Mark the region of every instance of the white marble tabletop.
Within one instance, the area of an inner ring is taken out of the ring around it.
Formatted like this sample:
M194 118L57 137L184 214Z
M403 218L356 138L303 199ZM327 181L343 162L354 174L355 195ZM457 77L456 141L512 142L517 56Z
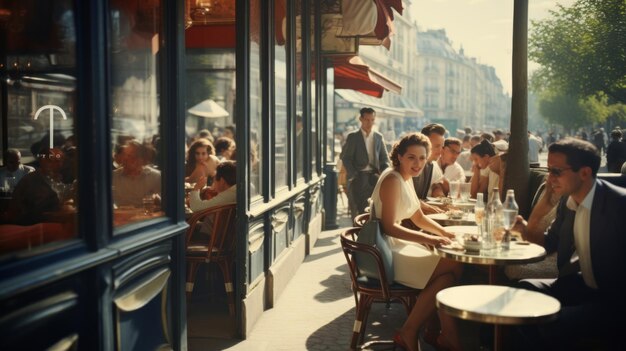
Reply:
M560 309L560 302L553 297L537 292L509 287L493 285L462 285L441 290L436 296L437 307L449 314L462 319L495 324L511 325L548 322L555 319Z

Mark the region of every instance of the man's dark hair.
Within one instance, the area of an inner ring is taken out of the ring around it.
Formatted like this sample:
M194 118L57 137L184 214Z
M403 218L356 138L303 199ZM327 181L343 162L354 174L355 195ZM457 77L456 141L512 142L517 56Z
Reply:
M548 150L549 153L561 153L565 155L568 164L572 169L573 171L577 171L584 167L590 167L592 171L592 176L595 178L599 169L601 161L601 157L598 152L597 148L591 142L573 138L565 138L549 145Z
M224 160L217 165L215 179L217 180L222 179L226 180L224 181L231 186L236 184L236 162L229 160Z
M487 155L491 157L496 155L495 147L494 147L492 143L485 139L484 139L478 144L477 144L471 148L471 154L476 154L482 157L483 157Z
M233 139L226 137L220 137L214 142L213 147L214 145L216 155L220 156L222 152L229 149L230 147L235 145L235 143Z
M445 135L446 131L445 127L441 124L435 123L431 123L422 128L421 133L429 137L432 133L437 134L443 136Z
M365 107L360 109L360 117L362 117L366 114L371 113L376 114L376 112L373 108L367 107Z
M451 138L446 138L444 142L444 147L448 147L451 145L456 145L460 147L461 145L462 144L460 139L453 137L449 137Z
M621 130L614 129L610 134L612 139L615 140L619 141L622 137L623 135L621 131Z

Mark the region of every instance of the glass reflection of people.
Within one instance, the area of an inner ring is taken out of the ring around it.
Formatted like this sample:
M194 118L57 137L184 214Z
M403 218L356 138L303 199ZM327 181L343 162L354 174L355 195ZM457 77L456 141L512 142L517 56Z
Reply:
M211 187L204 187L202 179L197 183L189 195L190 199L190 208L194 213L207 208L222 205L236 203L236 161L224 160L217 167L214 181ZM201 190L207 199L201 200ZM204 184L206 184L206 179L204 178Z
M219 160L231 160L231 155L234 151L236 147L235 141L233 139L225 137L220 137L215 140L214 144L215 150L216 155Z
M9 211L11 217L8 220L17 224L25 225L29 225L45 221L45 213L50 212L59 211L64 199L63 191L65 188L62 182L62 175L61 171L63 166L65 157L63 151L58 148L49 148L46 146L41 148L36 154L40 167L33 172L26 174L17 185L14 190L11 204Z
M142 144L134 140L131 140L121 147L117 160L121 167L113 171L113 192L114 202L116 206L128 206L143 207L142 199L146 196L155 195L159 195L161 191L161 172L147 165L151 154L149 150L149 146Z
M201 138L194 142L190 147L187 153L187 162L185 166L185 181L191 183L197 183L201 178L205 178L211 181L215 174L218 163L219 165L219 161L215 154L214 147L208 139ZM207 185L206 181L205 183L201 185Z
M21 163L21 152L17 149L12 148L5 151L4 158L6 167L0 168L0 187L10 188L6 190L10 192L25 175L36 170L32 167Z

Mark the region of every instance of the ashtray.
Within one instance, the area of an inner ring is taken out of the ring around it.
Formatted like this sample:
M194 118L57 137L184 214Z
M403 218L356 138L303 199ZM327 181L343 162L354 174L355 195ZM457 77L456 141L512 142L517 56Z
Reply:
M481 241L480 237L476 234L471 234L467 233L469 234L464 234L463 239L463 247L468 251L480 251L481 245Z

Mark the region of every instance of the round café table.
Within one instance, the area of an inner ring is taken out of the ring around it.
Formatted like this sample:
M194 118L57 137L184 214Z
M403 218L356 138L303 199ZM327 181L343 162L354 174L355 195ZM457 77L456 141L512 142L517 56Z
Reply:
M550 296L537 292L509 287L492 285L466 285L447 288L440 291L436 296L436 304L438 308L447 314L461 319L493 324L497 327L501 325L517 325L549 322L555 320L560 310L560 304L558 300ZM494 335L494 350L499 350L501 346L501 334L497 331Z
M546 255L545 249L541 246L532 243L520 241L511 241L509 250L496 249L475 251L468 251L464 249L458 249L451 247L435 247L435 253L439 256L461 262L470 264L487 265L489 269L489 284L495 283L496 271L496 266L503 265L532 263L540 261L544 259ZM456 240L462 245L462 236L467 233L474 234L478 234L478 228L475 226L446 226L445 229L458 235Z
M441 225L446 227L451 226L476 226L474 213L468 213L466 218L455 219L449 218L446 213L439 213L429 214L425 216L432 219Z

